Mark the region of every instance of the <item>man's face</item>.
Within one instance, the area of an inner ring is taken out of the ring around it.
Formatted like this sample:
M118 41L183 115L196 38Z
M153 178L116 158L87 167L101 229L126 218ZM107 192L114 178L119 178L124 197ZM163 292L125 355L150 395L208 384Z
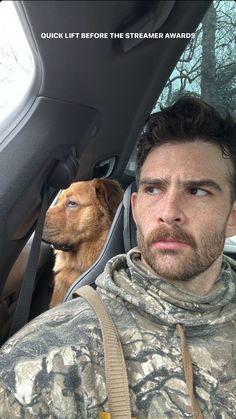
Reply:
M232 171L230 159L223 159L221 149L215 145L198 140L191 143L167 144L153 149L147 157L141 170L139 188L137 193L133 194L132 199L133 214L137 225L137 237L144 264L166 280L176 280L187 281L204 272L218 259L222 256L225 238L236 234L236 204L232 204L229 179Z

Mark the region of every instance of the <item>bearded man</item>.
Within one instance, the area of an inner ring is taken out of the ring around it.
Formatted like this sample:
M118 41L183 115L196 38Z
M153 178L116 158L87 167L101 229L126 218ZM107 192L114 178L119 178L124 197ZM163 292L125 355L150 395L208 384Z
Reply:
M236 265L233 260L223 255L225 237L236 235L236 209L235 196L236 174L236 124L228 115L224 116L200 99L184 96L171 106L151 115L138 142L137 191L132 197L133 214L137 227L138 247L123 255L118 255L108 262L103 273L96 281L97 291L114 321L123 351L126 364L129 388L130 408L133 417L140 419L175 418L236 418ZM0 351L0 415L1 419L14 418L114 418L109 413L104 366L104 357L101 332L98 321L90 305L82 299L76 299L46 312L26 326L6 343Z

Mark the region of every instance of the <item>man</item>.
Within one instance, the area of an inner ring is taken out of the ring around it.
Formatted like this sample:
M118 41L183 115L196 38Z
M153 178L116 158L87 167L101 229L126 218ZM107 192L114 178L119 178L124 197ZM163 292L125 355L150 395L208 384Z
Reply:
M132 197L133 214L137 225L138 249L133 249L126 255L119 255L108 262L103 273L97 280L97 290L107 307L116 325L125 357L128 376L132 416L141 419L174 418L236 418L236 319L236 263L223 255L224 238L236 234L235 176L236 172L236 125L229 117L225 118L199 99L184 97L171 106L151 116L139 141L138 147L137 192ZM91 307L83 299L76 299L46 312L20 331L3 346L0 357L0 418L98 418L101 411L108 411L101 332L98 321Z

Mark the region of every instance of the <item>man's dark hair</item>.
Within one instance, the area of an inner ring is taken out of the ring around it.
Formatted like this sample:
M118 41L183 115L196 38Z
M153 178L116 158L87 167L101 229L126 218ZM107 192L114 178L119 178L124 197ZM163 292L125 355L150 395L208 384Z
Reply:
M152 149L167 143L190 142L197 140L203 141L218 145L221 148L223 157L231 159L233 166L233 173L230 179L233 199L235 199L236 191L236 124L229 112L225 111L223 113L218 111L211 106L200 99L192 96L183 96L172 105L166 108L161 108L161 111L151 114L147 121L143 132L138 140L137 149L137 186L139 182L140 172L143 164L147 156Z

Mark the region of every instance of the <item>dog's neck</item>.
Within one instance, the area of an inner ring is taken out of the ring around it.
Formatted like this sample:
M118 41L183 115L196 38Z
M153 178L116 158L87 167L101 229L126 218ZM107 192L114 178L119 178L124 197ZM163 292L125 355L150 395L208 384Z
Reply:
M55 252L56 258L54 268L54 273L58 272L62 273L64 270L68 272L68 270L75 272L75 277L80 275L88 269L96 260L101 252L107 237L109 231L105 231L98 239L94 239L94 241L82 242L75 248L71 251L56 250Z
M65 252L72 252L74 249L74 247L70 245L66 244L56 245L54 244L52 245L55 250L57 250Z

